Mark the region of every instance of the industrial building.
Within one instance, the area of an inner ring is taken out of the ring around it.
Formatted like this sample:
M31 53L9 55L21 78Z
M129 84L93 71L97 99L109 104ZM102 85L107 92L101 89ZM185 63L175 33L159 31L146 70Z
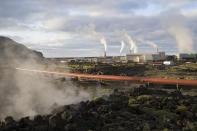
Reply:
M187 60L191 61L189 60L193 61L196 61L197 59L197 54L191 53L179 53L181 54L177 54L177 59L181 61L185 61L183 60L189 61Z
M163 65L165 65L170 66L171 64L171 66L176 64L172 61L163 61Z
M156 52L158 53L154 53L150 54L152 53L146 54L127 54L126 57L127 62L149 62L160 61L164 61L166 59L165 52Z
M144 62L144 56L141 54L127 54L126 57L126 61L129 62Z
M73 62L77 62L81 63L85 62L96 63L110 63L108 64L115 63L126 63L133 62L140 63L144 63L159 62L164 64L165 65L173 65L176 60L181 61L197 61L197 54L190 54L182 53L178 54L175 56L169 56L165 55L165 52L148 53L144 54L143 53L139 54L126 54L126 56L106 56L106 52L105 51L104 56L98 57L74 57L56 58L48 58L53 61L62 63ZM168 61L164 63L163 63L164 61Z

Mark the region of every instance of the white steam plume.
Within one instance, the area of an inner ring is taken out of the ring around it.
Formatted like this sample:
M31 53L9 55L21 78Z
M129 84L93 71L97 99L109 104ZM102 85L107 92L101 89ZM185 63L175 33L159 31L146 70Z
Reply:
M121 54L125 46L125 43L122 39L121 43L121 47L120 52Z
M107 42L103 34L100 33L95 31L95 25L93 24L89 24L88 26L82 27L77 28L77 32L79 32L83 34L85 33L87 36L87 34L96 38L97 39L99 39L101 44L105 45L104 46L105 51L107 51Z
M81 101L90 99L90 95L87 91L79 89L70 82L68 81L58 88L56 83L53 78L47 77L45 75L37 73L36 74L31 72L24 72L19 70L14 73L13 73L15 80L15 90L14 94L10 95L11 94L6 94L9 99L7 102L11 104L3 105L7 112L2 112L0 113L0 117L5 117L9 115L14 116L12 117L18 118L26 116L33 116L39 114L47 114L51 112L51 111L59 106L70 104L77 103ZM38 69L39 65L31 65L31 66L28 64L32 64L32 61L29 61L27 66L26 64L26 68L34 69L34 68Z
M16 67L25 68L31 70L31 69L40 70L49 70L54 71L58 68L54 61L41 61L40 55L39 52L36 56L31 53L31 51L27 51L23 45L19 46L20 51L21 55L17 55L18 52L14 52L13 50L10 50L10 47L18 47L16 43L8 39L8 42L0 41L0 45L3 44L5 48L1 49L2 52L0 58L0 104L1 102L0 111L0 117L1 119L7 116L12 116L17 119L18 118L26 116L31 116L39 114L47 114L51 112L56 107L64 105L77 103L83 101L89 100L94 97L101 95L100 88L95 91L91 91L87 89L81 88L76 84L68 78L64 79L60 76L53 76L40 73L30 72L26 71L16 70ZM69 72L69 70L64 70L64 72ZM87 84L86 87L90 87ZM23 56L28 56L27 58Z
M177 47L180 54L181 53L194 53L194 45L193 34L190 30L186 25L186 21L184 16L177 11L172 11L174 12L173 14L171 10L171 12L167 12L165 13L163 18L161 22L165 29L167 28L167 31L175 38Z
M17 71L16 69L12 68L7 65L3 65L10 67L8 69L0 66L0 100L1 104L0 111L0 117L1 119L7 116L12 116L17 119L21 117L27 116L31 116L39 114L47 114L51 112L55 108L58 106L70 104L77 103L81 101L90 99L91 98L90 94L86 90L77 88L71 81L67 80L63 82L58 81L54 78L49 77L51 76L46 76L42 74L30 72ZM24 67L30 69L38 69L43 70L44 66L41 64L36 62L33 57L28 59L25 63L12 62L11 65L16 65L19 67ZM11 55L15 55L11 52L7 52ZM24 51L24 55L28 55ZM17 57L16 60L17 62ZM53 70L56 68L52 69Z
M93 34L96 36L100 36L96 38L100 39L101 44L105 45L104 46L105 51L107 51L107 43L105 38L102 34L98 34L98 33L94 31Z
M137 39L143 43L144 43L151 45L156 51L158 48L158 47L155 43L151 41L145 40L143 38L139 38Z
M16 83L17 91L10 99L10 102L11 100L13 104L12 104L8 107L9 111L9 115L16 116L14 117L28 116L26 115L32 116L38 114L43 114L50 113L55 107L59 106L76 103L90 98L90 94L85 91L80 90L79 89L77 94L76 94L74 85L72 85L69 81L66 85L62 85L62 87L61 88L57 88L57 87L53 81L53 79L51 79L43 75L38 73L36 74L32 74L32 72L27 72L17 71L15 75L15 79Z
M102 34L95 31L95 27L91 29L93 30L89 33L92 34L93 34L93 36L100 40L101 44L105 45L104 46L105 51L107 51L107 43L105 38L103 34L102 36Z
M138 52L138 48L136 44L126 32L125 35L123 36L125 36L127 40L130 45L130 50L134 50L134 53L137 53Z

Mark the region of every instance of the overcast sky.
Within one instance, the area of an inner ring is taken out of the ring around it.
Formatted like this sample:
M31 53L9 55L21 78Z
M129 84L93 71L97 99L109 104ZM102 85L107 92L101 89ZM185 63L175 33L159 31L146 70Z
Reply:
M129 52L130 47L127 40L123 34L127 34L131 37L138 47L138 52L140 53L144 52L148 53L155 52L154 48L146 43L145 41L153 42L158 45L159 51L164 51L168 54L174 54L184 50L182 48L197 50L196 44L197 40L197 0L0 0L0 35L9 37L16 41L24 44L28 47L42 52L47 57L74 56L99 56L103 55L104 47L100 42L99 38L95 36L93 32L105 37L107 44L107 55L120 55L121 40L125 41L126 45L121 54L124 55ZM177 44L177 42L181 42L180 38L183 39L182 45ZM183 32L187 33L191 37L186 37ZM176 32L176 29L180 34L179 36ZM139 40L143 38L144 42Z

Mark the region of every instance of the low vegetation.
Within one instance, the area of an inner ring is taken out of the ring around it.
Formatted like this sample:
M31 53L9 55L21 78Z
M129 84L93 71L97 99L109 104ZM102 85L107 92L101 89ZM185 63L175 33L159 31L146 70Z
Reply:
M56 66L58 67L55 69L63 71L67 69L74 73L78 73L97 74L114 75L133 76L150 77L167 78L176 79L180 79L197 80L197 63L186 63L173 66L163 66L143 65L139 65L135 63L123 64L108 64L96 63L98 64L90 63L85 63L81 64L77 63L71 63L67 65Z

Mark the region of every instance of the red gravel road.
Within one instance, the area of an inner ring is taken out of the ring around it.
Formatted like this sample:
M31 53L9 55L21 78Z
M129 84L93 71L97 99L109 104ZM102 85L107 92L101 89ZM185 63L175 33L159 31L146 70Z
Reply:
M71 77L85 78L90 79L95 79L110 80L127 81L137 82L142 83L151 83L166 84L170 84L187 85L197 85L197 80L191 80L175 79L171 79L155 78L151 78L139 77L123 76L106 75L97 75L85 74L71 73L61 72L47 71L41 70L37 70L22 68L16 68L17 70L33 72L37 73L41 73L50 74L66 76Z

